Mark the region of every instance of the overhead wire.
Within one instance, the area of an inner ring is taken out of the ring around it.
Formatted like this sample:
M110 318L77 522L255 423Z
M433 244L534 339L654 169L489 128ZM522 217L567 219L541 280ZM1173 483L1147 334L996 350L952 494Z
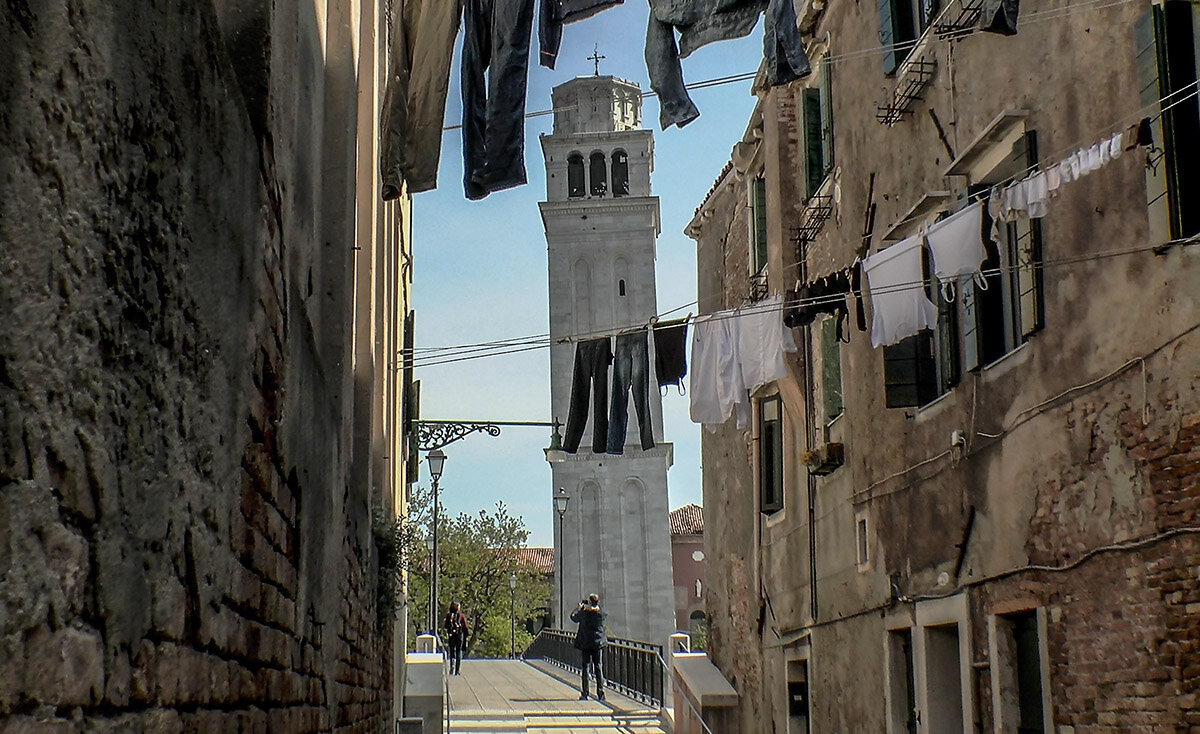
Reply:
M1076 12L1105 9L1138 0L1082 0L1061 7L1029 12L1021 17L1022 27L1064 17ZM834 64L866 57L879 56L899 51L906 53L924 41L924 35L914 39L881 46L834 54L825 57L826 62ZM758 77L758 71L723 76L684 84L686 90L696 90L750 81ZM975 27L950 30L936 34L939 39L949 41L959 40L983 32ZM568 105L561 107L544 109L524 113L525 118L541 117L576 109L579 105ZM642 99L657 97L657 92L643 89L639 94ZM461 129L461 124L443 126L443 132ZM931 25L931 29L937 26L936 20Z
M548 348L553 345L550 335L545 334L511 341L501 340L489 344L467 345L461 352L425 357L405 358L405 366L421 368L507 355ZM1168 246L1195 244L1200 241L1200 235L1147 245L1045 260L1030 264L1017 264L985 269L980 272L984 277L1025 269L1045 269L1155 251ZM780 301L761 301L738 308L705 314L707 320L716 321L737 318L747 315L784 311L796 307L829 305L845 299L847 294ZM619 329L607 329L568 335L556 340L560 342L576 342L609 336L632 329L646 328L647 324ZM925 286L929 282L923 279L871 290L871 293L886 294ZM691 306L689 305L673 309L664 314L670 314Z

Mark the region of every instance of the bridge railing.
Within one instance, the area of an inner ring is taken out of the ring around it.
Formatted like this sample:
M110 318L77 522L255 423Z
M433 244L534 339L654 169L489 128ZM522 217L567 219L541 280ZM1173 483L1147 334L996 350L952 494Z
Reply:
M631 698L659 707L663 706L666 670L663 664L663 646L640 641L616 638L610 638L602 654L603 672L608 686ZM573 672L578 675L581 671L581 653L573 647L575 633L556 629L543 629L524 652L524 659L541 659Z

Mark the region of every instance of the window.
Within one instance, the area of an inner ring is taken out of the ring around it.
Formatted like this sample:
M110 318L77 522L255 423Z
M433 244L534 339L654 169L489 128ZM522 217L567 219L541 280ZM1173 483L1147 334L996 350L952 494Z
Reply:
M840 341L837 334L838 316L823 319L820 328L821 350L821 379L823 398L824 416L827 424L840 415L844 410L840 359Z
M997 725L1004 731L1013 731L1019 734L1033 734L1047 731L1045 709L1043 705L1044 687L1042 673L1042 649L1038 614L1036 609L994 616L993 639L994 643L993 660L993 699L996 710Z
M706 646L706 638L707 624L705 613L701 610L695 610L689 615L688 626L688 632L690 640L690 650L695 651L705 650Z
M619 296L624 297L626 294L626 285L624 279L620 279L618 284Z
M833 167L833 133L830 56L827 52L818 63L818 86L803 89L801 93L801 110L805 173L805 199L814 196Z
M810 707L808 681L808 660L789 660L787 664L787 686L789 713L788 734L810 734Z
M926 294L938 309L937 329L930 331L922 331L895 344L884 347L884 369L886 408L924 406L950 390L957 384L959 377L958 334L958 314L956 302L948 302L940 295L936 280L932 274L932 266L928 250L922 248L922 267Z
M889 720L888 732L911 734L917 734L917 711L913 641L911 628L890 630L887 635L888 673L889 691L887 713Z
M614 197L624 196L629 194L628 166L628 155L623 151L618 150L613 153L612 158L612 191Z
M917 38L928 28L940 9L941 4L940 0L877 0L879 12L880 28L879 37L884 49L883 66L885 75L893 75L907 56Z
M1152 7L1135 23L1138 80L1143 108L1162 112L1151 116L1154 145L1145 175L1152 242L1158 242L1200 234L1200 208L1188 204L1200 197L1200 168L1193 163L1200 158L1200 106L1192 88L1200 73L1200 7L1189 0L1167 0Z
M765 179L761 174L752 180L750 190L751 218L751 271L753 275L765 271L768 257L767 238L766 193Z
M992 362L1017 348L1043 326L1044 318L1042 275L1042 237L1040 220L1020 218L1001 227L999 244L983 238L987 257L982 266L987 289L983 289L970 280L961 280L963 367L969 370ZM993 184L1020 175L1037 161L1035 132L1030 131L1016 141L1008 158L989 177L989 181L969 190L982 194ZM985 233L991 230L990 217L985 208L983 225Z
M855 530L856 564L860 570L867 568L869 564L869 547L868 524L866 515L859 514L855 518Z
M607 184L606 163L604 153L596 152L591 155L589 168L590 182L590 194L593 196L604 196L607 192Z
M585 193L585 178L583 157L578 153L572 153L568 158L568 198L584 197Z
M758 472L761 513L772 513L781 509L783 505L783 489L782 485L783 463L781 402L778 395L758 400Z

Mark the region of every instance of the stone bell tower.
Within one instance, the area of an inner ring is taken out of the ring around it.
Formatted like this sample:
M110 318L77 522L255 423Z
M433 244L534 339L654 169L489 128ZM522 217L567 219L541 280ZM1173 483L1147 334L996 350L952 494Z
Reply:
M657 312L655 285L656 240L660 227L658 198L651 194L650 175L654 164L652 131L641 128L641 93L638 85L610 76L579 77L553 89L554 133L540 137L546 165L547 197L540 205L548 247L552 414L565 421L568 417L576 343L646 325ZM610 635L665 645L675 626L668 515L667 471L673 460L672 444L663 442L661 397L649 362L649 412L655 446L643 450L633 399L628 405L628 428L623 453L594 453L592 439L596 418L592 399L579 451L552 465L554 493L564 489L570 499L560 526L555 513L556 560L562 574L563 608L568 616L581 598L592 592L600 595ZM612 368L606 375L611 400Z

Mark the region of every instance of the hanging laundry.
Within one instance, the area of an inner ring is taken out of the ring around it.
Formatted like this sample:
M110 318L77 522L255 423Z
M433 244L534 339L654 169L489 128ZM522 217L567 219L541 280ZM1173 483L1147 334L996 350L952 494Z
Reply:
M1001 209L1002 221L1014 221L1018 215L1026 214L1028 207L1025 188L1022 181L1017 181L1007 186L1003 192Z
M980 267L986 256L982 240L983 206L981 202L977 202L926 228L925 237L933 257L934 273L940 284L943 297L948 301L953 300L952 286L955 281L966 275L979 275Z
M805 52L802 40L797 28L797 18L792 0L770 0L764 15L764 56L768 86L778 86L809 75L811 71L811 65Z
M1062 175L1059 165L1053 165L1045 171L1047 187L1049 193L1057 192L1062 183Z
M862 263L860 259L856 258L855 262L851 269L850 282L851 291L854 295L855 301L856 326L858 331L863 332L867 331L864 302L861 283L862 279Z
M645 327L634 331L617 335L613 370L611 404L607 441L607 453L621 455L624 451L627 431L629 395L631 391L638 420L640 444L643 450L652 449L655 445L652 429L649 396L648 336Z
M497 191L525 184L527 179L524 163L524 119L529 53L534 0L466 0L464 19L464 40L461 66L463 117L464 188L468 199L477 200Z
M685 352L688 318L656 323L653 328L656 375L659 386L673 385L680 386L683 378L687 373L687 365Z
M1023 183L1027 214L1029 218L1041 218L1045 216L1048 210L1049 190L1047 176L1044 172L1039 171L1025 179Z
M936 327L937 309L924 293L921 256L922 236L915 235L866 258L862 264L873 311L872 318L871 343L876 347L893 344L924 329Z
M1019 0L983 0L981 14L981 21L980 30L995 33L1006 36L1011 36L1017 34L1017 25L1019 10Z
M808 75L811 70L791 8L792 22L787 21L789 0L661 0L650 0L650 12L645 48L645 58L651 89L658 95L660 107L660 125L663 130L672 125L682 127L700 115L686 90L680 60L698 48L714 42L742 37L750 33L762 12L767 9L764 49L768 49L768 84L775 84L777 79L788 81Z
M539 62L541 66L554 69L561 43L563 25L583 20L610 7L623 3L623 0L541 0L538 25L539 43Z
M1118 132L1109 139L1109 155L1110 159L1114 160L1120 157L1123 152L1123 133Z
M593 410L593 453L604 453L607 447L608 427L608 368L613 359L609 337L579 342L576 347L568 415L563 448L565 452L573 454L578 450L588 418L588 397L592 396Z
M691 372L689 376L690 417L693 422L704 424L723 424L736 412L739 426L743 426L748 420L748 401L737 354L738 336L737 331L738 321L733 312L726 311L698 316L693 323L691 345Z
M843 324L849 312L845 299L851 289L849 269L823 276L803 285L796 290L789 290L784 301L783 322L788 328L797 328L810 325L819 315L828 314L837 316L838 320L837 326L838 338L842 337Z
M797 349L791 331L783 326L780 316L784 306L782 296L776 295L753 304L740 312L738 320L738 359L741 369L743 382L747 390L752 391L761 385L783 378L788 375L784 352L793 352Z
M1147 147L1153 145L1151 122L1150 118L1146 117L1133 125L1125 132L1125 145L1124 149L1128 151L1140 146Z
M392 17L391 34L392 41L391 58L381 111L380 130L381 197L385 200L397 199L405 183L412 194L436 188L443 124L451 61L462 14L463 0L406 0Z

